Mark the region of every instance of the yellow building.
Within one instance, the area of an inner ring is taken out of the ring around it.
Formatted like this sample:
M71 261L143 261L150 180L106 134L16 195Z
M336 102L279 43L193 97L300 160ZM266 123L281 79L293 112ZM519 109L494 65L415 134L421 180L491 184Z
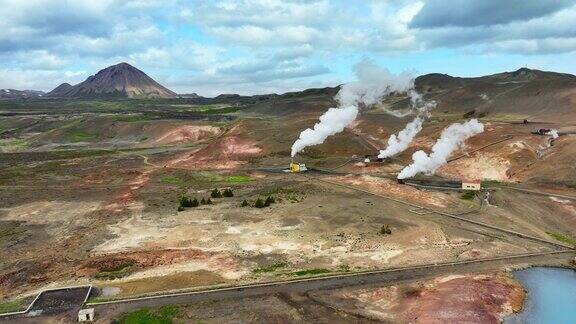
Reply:
M299 172L307 171L305 164L301 163L302 164L298 163L291 162L290 165L290 172L296 173Z

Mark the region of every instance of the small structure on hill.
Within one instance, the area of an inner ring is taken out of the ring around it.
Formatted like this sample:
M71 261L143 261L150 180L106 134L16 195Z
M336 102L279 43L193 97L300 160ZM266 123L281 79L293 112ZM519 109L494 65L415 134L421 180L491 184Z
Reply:
M462 188L463 190L480 191L481 189L481 181L479 180L462 180Z
M290 167L290 172L295 173L307 171L307 168L305 164L301 163L296 163L292 161L291 160Z
M81 309L78 314L78 322L92 322L94 319L94 308L89 308L87 309Z

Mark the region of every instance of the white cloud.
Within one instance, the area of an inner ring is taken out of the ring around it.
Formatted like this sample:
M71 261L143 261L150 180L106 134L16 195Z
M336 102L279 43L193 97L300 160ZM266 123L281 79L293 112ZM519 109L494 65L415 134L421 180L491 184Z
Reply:
M251 88L255 91L293 89L293 85L325 84L324 79L341 83L342 72L363 56L385 58L442 48L454 49L460 55L511 53L535 57L576 52L576 5L564 0L547 3L529 0L505 4L499 1L417 0L370 1L349 3L333 0L240 0L236 1L130 0L71 1L63 0L0 0L0 70L23 73L15 82L24 85L33 84L41 89L51 88L62 79L73 82L108 65L126 61L147 72L152 71L159 80L175 87L185 87L188 83L190 93L200 88L210 92L237 87L239 92ZM496 16L491 9L495 4L503 8ZM32 82L33 73L38 73L38 82ZM438 20L442 16L448 17L446 21Z

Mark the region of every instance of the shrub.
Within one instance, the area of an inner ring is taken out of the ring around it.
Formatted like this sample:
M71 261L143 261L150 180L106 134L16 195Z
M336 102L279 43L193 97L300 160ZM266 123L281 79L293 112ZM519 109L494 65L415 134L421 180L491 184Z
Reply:
M388 224L384 224L386 225L382 225L382 226L379 233L382 235L388 235L392 234L392 232Z
M475 196L475 192L473 191L466 191L461 195L461 199L468 200L473 200Z
M201 205L206 205L207 203L205 199L203 197L200 202Z
M227 197L233 197L234 195L231 189L229 188L228 188L223 191L222 196Z
M265 201L264 204L265 206L269 206L274 203L275 203L275 199L273 197L269 196L268 196Z
M249 206L249 202L248 204L247 200L243 200L242 204L241 202L241 207L245 207Z
M189 197L185 196L182 196L180 199L180 206L183 207L192 207L192 202Z
M212 198L220 198L222 197L222 193L217 189L213 189L215 190L212 190L211 195Z
M180 205L180 207L179 205L177 211L180 212L180 211L184 211L186 209L184 207Z
M199 202L195 197L191 202L191 206L189 207L197 207L199 206Z
M209 205L213 204L213 203L209 197L206 201L206 204Z
M258 198L255 202L254 207L259 208L261 208L265 207L264 202L263 203L262 199Z

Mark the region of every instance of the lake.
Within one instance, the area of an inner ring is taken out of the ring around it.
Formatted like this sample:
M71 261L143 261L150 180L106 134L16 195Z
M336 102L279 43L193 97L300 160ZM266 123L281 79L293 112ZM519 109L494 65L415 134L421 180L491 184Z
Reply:
M523 311L519 314L510 316L504 319L504 323L508 324L531 323L552 323L556 324L567 323L573 324L576 323L576 271L570 269L566 269L549 267L535 267L513 272L513 277L521 283L528 292L524 305Z

